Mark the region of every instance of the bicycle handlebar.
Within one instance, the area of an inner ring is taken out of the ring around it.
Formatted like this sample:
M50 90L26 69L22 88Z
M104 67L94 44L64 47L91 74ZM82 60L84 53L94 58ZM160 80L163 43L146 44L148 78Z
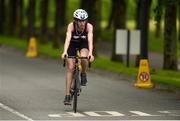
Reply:
M84 60L82 59L87 59L89 64L88 65L89 68L91 68L91 64L90 59L92 57L87 58L89 57L82 57L72 56L68 56L68 58L65 54L63 61L63 67L67 66L66 65L66 62L67 58L78 59L76 60L80 59Z

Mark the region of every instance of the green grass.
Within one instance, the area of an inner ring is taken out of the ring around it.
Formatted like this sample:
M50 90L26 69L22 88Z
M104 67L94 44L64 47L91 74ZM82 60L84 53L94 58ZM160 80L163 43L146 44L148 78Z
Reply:
M104 70L110 71L115 73L127 75L132 77L136 80L138 72L138 68L131 66L128 69L125 64L120 63L116 62L112 62L109 58L101 56L96 58L92 65L94 69L95 68L98 68ZM155 70L154 70L150 69L151 77L151 79L154 83L158 83L168 85L175 87L180 88L180 73L176 71ZM21 50L26 51L27 47L27 43L24 39L20 39L13 37L0 36L0 44L2 44L18 48L23 49ZM38 43L37 44L38 52L41 54L55 58L59 58L61 53L62 53L62 47L59 49L54 49L52 48L52 44L42 45Z
M166 84L164 85L169 85L180 88L180 73L176 71L169 71L163 70L159 70L155 72L156 73L151 74L152 80L156 82L157 83Z
M138 68L133 67L127 68L124 64L110 61L111 60L106 57L98 57L93 64L93 67L103 69L101 70L106 70L120 74L123 74L128 75L132 77L136 80L137 79L138 69ZM169 85L173 87L180 88L180 73L176 71L159 70L156 70L150 69L150 73L152 82L155 82L153 83L158 84Z
M136 76L137 72L137 68L132 67L128 68L124 65L126 64L119 63L117 62L113 62L108 58L104 56L99 56L101 57L96 58L94 64L93 62L93 67L98 68L105 70L112 71L110 72L115 72L121 74L125 74L130 76L134 76L132 77Z

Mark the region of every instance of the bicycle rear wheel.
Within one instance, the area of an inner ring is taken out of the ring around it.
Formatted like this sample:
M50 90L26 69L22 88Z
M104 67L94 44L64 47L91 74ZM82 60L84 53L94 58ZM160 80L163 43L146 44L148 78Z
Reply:
M77 80L74 80L74 93L73 104L73 108L75 114L77 110L77 101L78 91L77 84Z

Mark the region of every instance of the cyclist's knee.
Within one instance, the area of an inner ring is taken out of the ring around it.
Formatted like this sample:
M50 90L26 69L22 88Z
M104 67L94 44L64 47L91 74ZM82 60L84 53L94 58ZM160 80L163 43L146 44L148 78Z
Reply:
M74 65L68 65L67 70L69 72L73 72L74 67L72 66Z

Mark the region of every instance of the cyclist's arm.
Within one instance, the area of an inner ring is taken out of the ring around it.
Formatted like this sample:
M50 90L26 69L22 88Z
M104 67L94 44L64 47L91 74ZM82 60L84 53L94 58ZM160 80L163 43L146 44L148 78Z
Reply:
M73 23L70 23L67 28L66 37L64 47L64 53L68 54L67 53L67 51L70 43L72 32L73 27Z
M89 22L87 26L88 34L88 42L89 52L92 56L93 48L93 27Z

